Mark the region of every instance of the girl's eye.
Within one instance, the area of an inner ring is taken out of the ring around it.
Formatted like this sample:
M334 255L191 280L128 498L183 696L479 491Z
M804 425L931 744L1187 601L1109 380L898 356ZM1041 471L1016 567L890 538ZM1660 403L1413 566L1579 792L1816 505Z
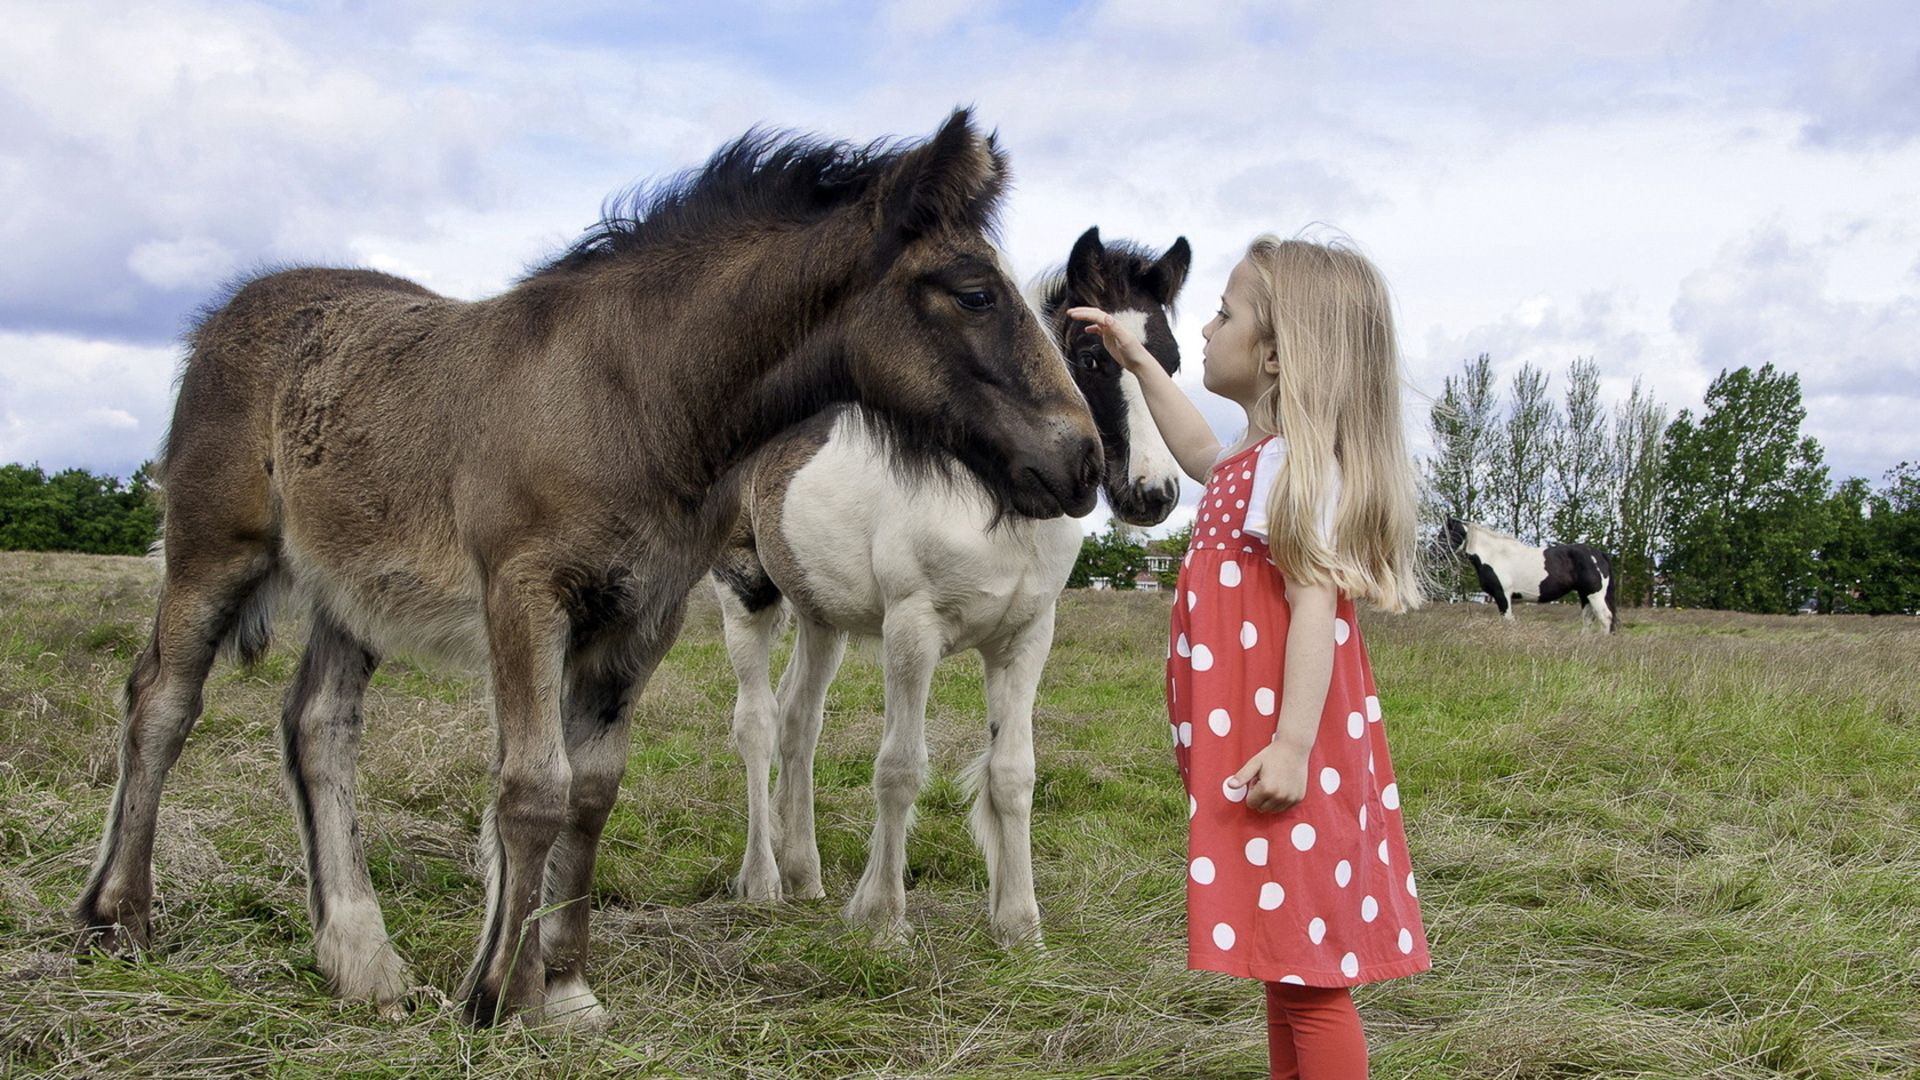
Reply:
M1228 318L1228 313L1223 307L1216 312L1216 318L1220 321L1225 322Z
M963 308L972 311L984 311L989 309L993 306L994 300L993 295L985 290L967 290L955 294L956 300Z

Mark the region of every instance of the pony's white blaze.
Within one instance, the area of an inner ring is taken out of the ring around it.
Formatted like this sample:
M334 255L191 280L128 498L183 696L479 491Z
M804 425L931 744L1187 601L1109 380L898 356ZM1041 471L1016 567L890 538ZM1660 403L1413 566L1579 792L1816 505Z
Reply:
M1126 405L1129 455L1128 480L1150 487L1179 483L1180 471L1149 410L1137 377L1130 372L1122 371L1119 382ZM1127 329L1140 341L1145 339L1148 314L1135 310L1114 313L1114 321Z

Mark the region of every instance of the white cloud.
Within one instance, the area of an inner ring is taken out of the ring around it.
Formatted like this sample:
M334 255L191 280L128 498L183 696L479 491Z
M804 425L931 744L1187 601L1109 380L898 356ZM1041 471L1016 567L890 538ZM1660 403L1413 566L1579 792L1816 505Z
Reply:
M77 466L123 476L157 453L170 415L173 379L180 355L179 349L81 340L57 334L22 334L0 330L0 461L41 464L50 470Z

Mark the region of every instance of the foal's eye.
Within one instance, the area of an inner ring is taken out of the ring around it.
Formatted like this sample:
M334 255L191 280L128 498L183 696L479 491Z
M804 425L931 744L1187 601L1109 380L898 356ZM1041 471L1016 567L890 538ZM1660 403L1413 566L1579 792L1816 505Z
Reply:
M968 290L955 293L956 301L964 308L971 311L986 311L994 306L994 298L992 293L986 290Z
M1075 352L1073 359L1075 366L1085 370L1095 370L1099 365L1100 353L1094 349L1085 349Z

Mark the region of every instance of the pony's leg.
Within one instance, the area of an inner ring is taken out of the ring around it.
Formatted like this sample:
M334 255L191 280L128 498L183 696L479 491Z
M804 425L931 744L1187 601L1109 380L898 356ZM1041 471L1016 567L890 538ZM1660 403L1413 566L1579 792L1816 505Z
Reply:
M990 745L968 776L977 793L971 817L972 830L987 862L989 881L989 927L994 939L1004 946L1040 941L1039 912L1034 890L1030 842L1030 828L1035 769L1032 722L1034 700L1053 636L1054 611L1052 606L1012 636L984 650Z
M1604 635L1611 632L1613 614L1605 599L1604 586L1601 591L1595 592L1585 599L1591 608L1598 631Z
M824 896L815 828L813 768L815 753L821 732L827 690L844 657L847 635L831 626L800 618L793 652L781 681L778 697L782 726L780 741L780 767L774 795L779 825L776 852L783 886L790 898L817 899Z
M585 963L589 940L590 896L598 843L625 771L630 738L631 704L658 661L657 652L650 650L636 661L630 654L612 653L598 666L583 665L570 675L564 710L566 750L572 774L567 822L548 856L544 902L553 911L541 921L541 937L546 967L546 988L542 1019L574 1027L597 1027L605 1024L607 1015L585 978Z
M775 825L769 793L775 737L775 702L769 671L772 643L778 629L780 606L774 603L753 612L723 582L715 582L721 604L725 642L738 684L730 738L745 767L747 798L747 838L741 868L733 883L735 893L751 901L779 900L781 895L780 871L774 852Z
M483 819L481 845L486 872L487 904L478 951L459 992L467 1020L485 1026L521 1008L540 1006L545 996L545 969L540 931L530 923L541 901L548 854L568 818L571 778L560 716L569 623L550 585L550 576L535 569L523 570L510 564L496 571L485 604L496 734L497 795Z
M307 864L309 913L314 927L317 964L341 999L370 1001L390 1015L395 1014L408 985L405 966L390 942L365 859L355 807L355 772L363 722L361 700L379 660L321 609L314 611L306 649L283 711L281 729L285 775Z
M923 725L932 674L941 654L941 628L931 605L915 599L888 610L883 626L883 661L885 669L885 731L875 765L873 783L877 812L866 867L843 914L849 921L873 925L881 940L903 940L906 933L904 882L906 837L911 825L915 800L924 780L927 757Z
M117 780L94 867L72 913L80 931L79 949L123 953L145 948L151 939L152 855L159 802L166 777L203 707L202 690L219 644L232 632L237 618L269 576L274 561L265 546L217 546L209 543L186 555L186 545L170 554L152 633L125 685Z

